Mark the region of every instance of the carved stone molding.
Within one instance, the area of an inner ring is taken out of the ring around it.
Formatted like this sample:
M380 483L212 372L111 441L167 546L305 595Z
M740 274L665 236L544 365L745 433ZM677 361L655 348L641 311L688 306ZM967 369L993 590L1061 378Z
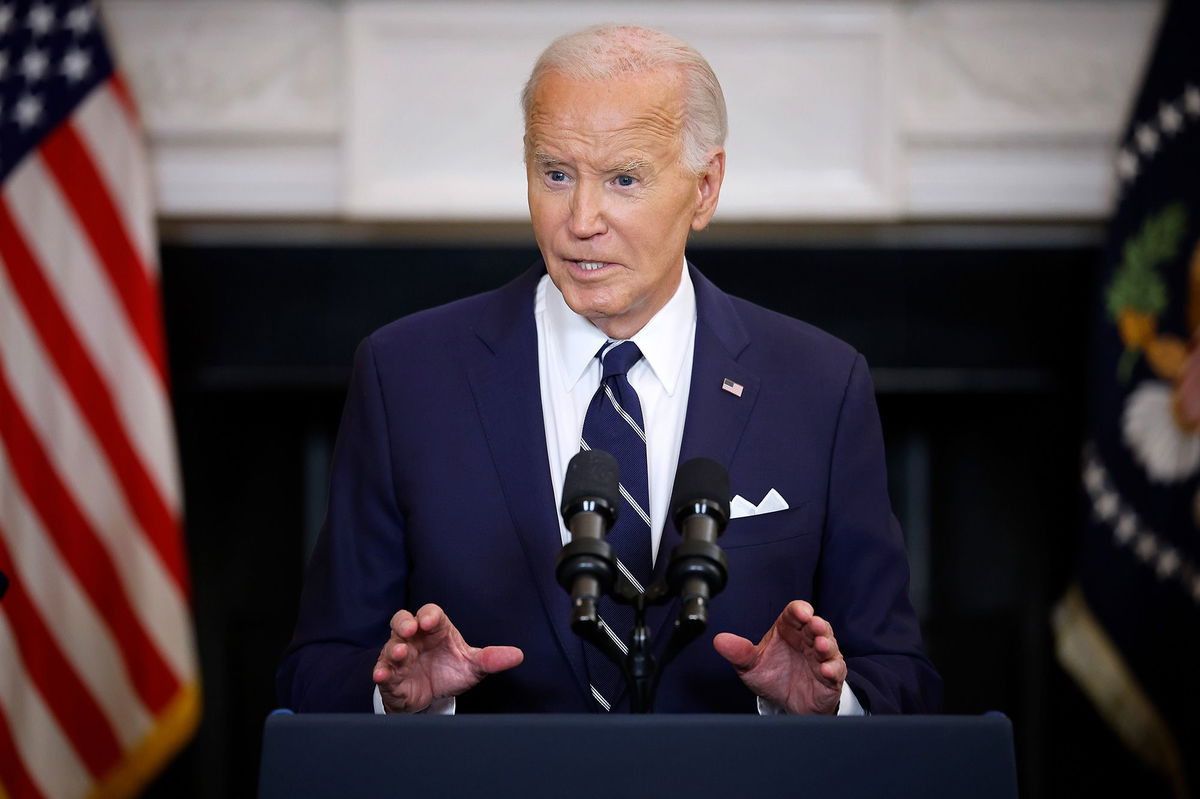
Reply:
M854 2L819 5L780 3L662 3L637 5L518 3L405 3L351 2L347 8L350 90L347 142L347 212L356 217L435 217L463 215L494 219L518 218L526 214L517 94L537 54L554 36L599 20L617 19L665 28L697 46L713 64L725 89L731 113L730 168L717 219L892 216L897 202L890 63L896 16L887 4Z
M550 0L405 0L101 0L116 51L142 108L153 147L162 214L167 217L332 217L389 221L518 221L526 217L517 95L536 54L557 34L599 21L627 21L665 28L692 43L710 59L725 88L730 110L729 169L716 222L867 220L1101 218L1107 213L1112 184L1111 156L1159 15L1162 0L987 0L879 0L718 2L714 0L561 3Z
M906 163L905 213L912 218L1095 218L1107 215L1115 182L1112 161L1115 143L1137 86L1159 12L1159 3L1128 0L1100 3L1018 1L978 3L927 0L912 6L905 18L904 51L903 147Z
M973 3L929 0L913 5L905 16L905 84L903 126L908 138L1023 139L1107 136L1122 124L1137 80L1155 18L1153 5L1139 0L1096 3L997 2Z
M149 132L157 140L176 138L209 139L257 137L334 137L340 132L340 104L342 61L340 29L342 9L336 4L297 0L215 2L208 0L106 0L102 8L122 67L140 103Z

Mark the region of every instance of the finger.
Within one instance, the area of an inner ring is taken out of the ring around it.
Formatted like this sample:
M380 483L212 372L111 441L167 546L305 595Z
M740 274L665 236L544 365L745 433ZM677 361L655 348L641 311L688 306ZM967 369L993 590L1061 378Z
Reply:
M798 625L803 625L807 624L814 618L815 614L813 606L809 603L803 600L793 600L785 609L783 615Z
M443 623L447 618L443 610L436 604L430 603L421 607L416 614L416 620L420 630L426 633L435 632Z
M812 647L814 635L810 626L816 617L812 605L802 600L793 600L783 610L774 625L775 632L791 649L801 651Z
M831 643L835 643L832 627L828 622L818 616L813 616L800 633L802 644L823 654L827 653L829 649L819 649L818 640L827 639L826 648Z
M473 660L476 668L484 674L491 674L510 669L520 664L524 658L523 652L519 648L510 646L488 646L474 651Z
M839 658L821 663L819 667L819 671L822 677L834 684L839 685L844 682L848 674L848 668L843 658Z
M396 642L395 639L390 639L381 649L379 657L377 661L376 668L384 667L390 670L402 666L409 654L410 648L406 643L400 642Z
M819 636L814 639L813 648L818 655L821 662L829 661L841 657L841 654L835 639L831 636Z
M417 630L417 626L415 618L411 612L401 609L392 617L390 624L391 631L394 636L403 639L412 637Z
M807 629L814 637L823 636L833 638L832 626L826 620L819 616L813 615L807 625Z
M378 684L389 680L403 663L409 652L408 644L400 643L393 644L389 641L382 649L372 674L373 680Z
M721 633L713 638L713 646L718 653L740 671L748 670L754 663L757 656L756 646L749 640L731 633Z

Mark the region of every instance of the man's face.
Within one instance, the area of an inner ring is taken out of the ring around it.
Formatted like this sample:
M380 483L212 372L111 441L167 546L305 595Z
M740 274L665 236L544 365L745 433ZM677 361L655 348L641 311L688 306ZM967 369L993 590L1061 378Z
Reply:
M533 96L525 138L529 205L535 236L550 276L572 310L587 317L611 338L628 338L638 331L671 297L679 284L688 230L704 228L714 212L724 170L724 151L714 149L707 174L697 177L680 163L683 82L674 71L660 71L604 81L576 81L553 72L544 77Z

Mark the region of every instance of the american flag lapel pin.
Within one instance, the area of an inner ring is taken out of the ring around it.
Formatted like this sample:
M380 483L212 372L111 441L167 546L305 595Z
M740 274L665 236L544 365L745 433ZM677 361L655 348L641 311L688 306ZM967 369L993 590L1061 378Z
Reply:
M737 397L741 397L744 389L743 385L728 378L724 378L722 386L723 390Z

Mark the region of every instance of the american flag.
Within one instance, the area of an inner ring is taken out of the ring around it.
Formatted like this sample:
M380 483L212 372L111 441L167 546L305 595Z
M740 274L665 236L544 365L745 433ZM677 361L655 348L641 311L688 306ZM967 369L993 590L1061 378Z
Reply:
M181 523L181 504L158 290L158 270L147 162L136 113L105 46L97 10L90 2L0 2L0 569L12 582L0 602L0 795L11 797L117 797L135 794L192 734L199 716L199 691Z

